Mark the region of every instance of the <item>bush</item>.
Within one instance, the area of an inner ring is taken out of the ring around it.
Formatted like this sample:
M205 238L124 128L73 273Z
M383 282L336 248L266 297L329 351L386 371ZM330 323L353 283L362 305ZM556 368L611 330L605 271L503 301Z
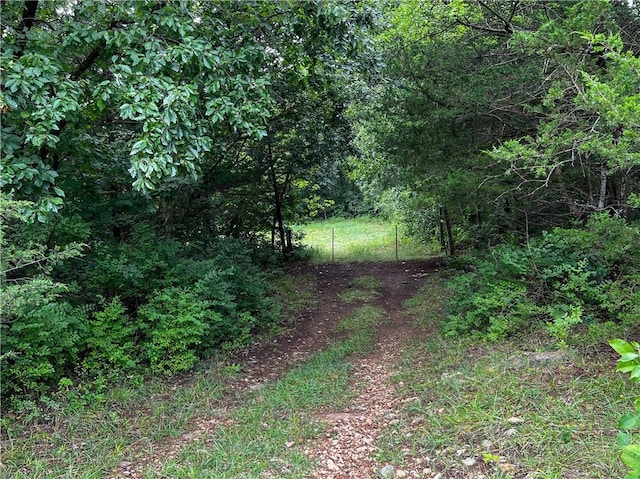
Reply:
M87 323L86 347L88 351L82 362L83 371L91 376L106 377L113 379L124 373L128 374L137 369L138 360L135 348L135 340L139 327L134 325L120 299L116 297L109 302L101 301L102 309L93 313L92 317Z
M8 225L0 222L0 246L4 246L0 274L0 310L2 314L0 328L2 396L5 404L31 403L60 388L60 396L66 392L91 397L124 378L141 379L147 371L169 375L190 369L198 360L210 356L216 349L247 345L255 333L268 329L280 319L279 309L271 293L269 277L258 264L272 262L272 256L241 240L215 238L207 244L185 244L159 236L151 226L142 224L133 229L130 237L122 243L96 242L81 261L67 261L79 255L83 244L50 250L38 240L45 236L24 226L19 227L20 236L32 238L28 247L7 236ZM70 287L74 283L82 287Z
M155 294L148 303L138 310L138 316L141 332L146 336L141 343L141 355L150 365L152 371L167 375L171 375L177 372L189 370L197 362L199 346L207 335L210 328L208 323L212 318L216 318L217 314L209 310L210 303L200 299L194 294L178 288L168 288Z
M113 243L100 242L95 245L87 260L90 265L83 276L79 278L85 291L86 300L91 301L97 296L103 296L107 298L120 297L126 306L134 308L147 300L154 292L166 286L168 271L174 267L181 254L181 245L170 239L159 237L149 225L142 224L134 227L131 238L127 242Z
M58 383L65 376L71 374L84 347L86 314L81 308L74 307L68 303L51 301L32 309L17 312L11 323L2 325L2 397L9 398L16 394L23 396L31 396L43 394Z
M616 324L631 323L640 313L640 233L637 227L626 224L624 220L596 214L583 229L556 229L533 240L526 246L519 247L505 245L493 249L485 256L464 264L469 272L454 277L449 284L453 291L448 319L444 322L444 329L448 334L469 333L479 334L493 340L515 334L532 325L542 327L561 344L565 344L580 327L596 331L590 325L608 322Z
M228 347L241 346L248 342L251 334L268 328L280 320L280 309L271 294L272 288L269 281L269 276L258 267L252 257L253 250L244 242L231 239L218 240L203 251L199 257L182 260L170 274L175 285L193 285L188 289L198 297L209 302L211 309L218 314L211 323L209 333L201 347L209 349L224 345Z

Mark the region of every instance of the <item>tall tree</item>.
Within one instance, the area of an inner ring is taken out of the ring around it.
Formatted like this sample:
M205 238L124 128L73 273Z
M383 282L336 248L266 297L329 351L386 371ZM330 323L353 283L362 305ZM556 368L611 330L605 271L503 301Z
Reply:
M67 204L89 211L88 199L108 202L112 217L119 216L117 202L139 211L159 206L163 222L172 228L179 212L183 212L202 195L216 195L230 186L253 186L257 180L272 185L263 164L265 146L275 141L261 143L269 131L276 132L313 109L308 106L322 103L322 122L306 124L317 128L316 137L332 120L323 115L336 113L329 104L342 101L334 95L324 96L331 83L343 73L358 46L359 28L368 23L368 4L337 1L284 1L278 2L221 0L213 3L196 0L165 2L156 0L105 2L60 0L13 2L3 5L2 84L0 99L3 135L0 185L20 198L35 200L37 207L23 211L25 216L43 221L48 211L57 211L68 196ZM231 224L237 212L228 217Z
M372 101L357 103L353 109L359 132L359 142L365 158L362 170L366 172L372 162L396 184L380 182L379 174L374 181L384 189L403 187L425 198L416 204L432 209L433 227L438 219L436 205L446 206L453 222L485 241L508 232L523 236L533 229L564 223L587 212L582 206L589 203L588 191L598 191L605 178L614 179L606 187L606 204L614 191L609 187L623 183L628 196L634 171L626 169L624 182L611 177L622 173L598 157L590 155L589 174L584 174L585 158L580 162L564 154L568 142L589 138L615 155L613 148L625 148L624 157L630 160L635 146L631 142L634 120L627 114L626 140L614 140L616 127L608 126L608 132L595 136L592 128L604 105L596 105L594 81L607 84L617 92L612 96L633 104L635 88L632 71L635 43L611 45L612 38L627 38L638 23L637 12L618 2L532 2L407 0L388 10L389 29L377 39L386 64L383 77L371 87ZM615 56L626 58L624 67L616 68ZM625 81L620 78L622 69L628 73ZM569 120L577 114L580 121ZM603 71L602 61L609 64Z

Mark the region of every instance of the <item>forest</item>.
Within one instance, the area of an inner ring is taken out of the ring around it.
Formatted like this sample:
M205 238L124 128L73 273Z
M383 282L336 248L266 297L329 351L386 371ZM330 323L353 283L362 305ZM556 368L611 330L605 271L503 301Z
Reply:
M139 384L152 376L174 377L217 355L234 353L283 327L286 308L274 291L281 269L310 260L291 228L321 218L375 217L398 223L407 235L440 248L450 271L448 308L440 327L445 335L496 342L542 330L561 348L590 348L609 341L621 357L618 369L637 381L640 376L640 350L636 340L640 315L640 6L634 0L280 0L276 2L256 0L18 0L1 2L0 118L1 126L0 201L0 344L2 412L24 418L74 390L91 403L115 384ZM640 416L631 412L618 439L635 457L633 478L640 477L640 451L630 432L640 426Z

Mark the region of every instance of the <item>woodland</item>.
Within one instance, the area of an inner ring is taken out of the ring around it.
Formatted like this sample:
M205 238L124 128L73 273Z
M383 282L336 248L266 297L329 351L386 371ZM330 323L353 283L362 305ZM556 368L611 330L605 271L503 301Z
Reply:
M611 344L621 356L620 370L640 378L639 351L634 339L640 313L640 8L635 1L459 0L215 0L27 0L1 2L0 324L2 410L17 413L33 410L74 389L95 400L114 383L139 382L152 375L171 376L192 369L200 360L242 348L281 326L283 306L273 293L275 275L286 265L309 259L290 227L320 218L371 216L397 221L407 233L426 243L437 242L451 269L449 308L441 326L447 336L469 335L495 342L541 328L562 348L581 348L621 337ZM640 425L640 417L630 413L622 429L632 431ZM620 444L633 447L631 433L621 431Z

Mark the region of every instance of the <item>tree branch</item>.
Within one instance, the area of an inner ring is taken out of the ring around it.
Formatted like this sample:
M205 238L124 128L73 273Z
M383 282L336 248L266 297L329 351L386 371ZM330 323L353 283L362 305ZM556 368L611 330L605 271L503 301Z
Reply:
M37 10L39 4L39 0L25 0L22 18L18 27L19 37L16 43L17 47L14 57L17 60L24 54L27 43L27 36L34 23Z

